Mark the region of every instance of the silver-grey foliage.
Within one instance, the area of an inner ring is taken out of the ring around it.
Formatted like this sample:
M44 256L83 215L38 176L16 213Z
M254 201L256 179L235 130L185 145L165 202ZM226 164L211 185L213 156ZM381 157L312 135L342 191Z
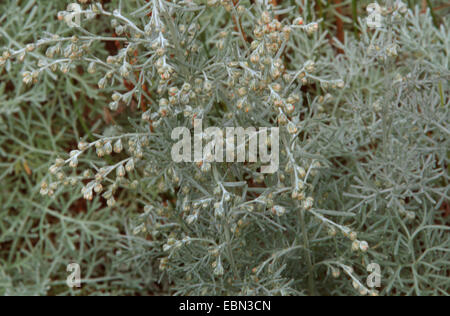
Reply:
M115 214L107 218L74 218L63 209L46 209L45 214L79 226L81 237L98 241L97 249L108 252L106 284L115 284L124 291L157 291L155 281L176 295L341 295L345 294L446 295L450 287L448 221L442 212L448 206L449 110L448 86L449 38L446 18L438 29L430 14L403 7L400 1L390 1L379 10L383 24L372 30L361 15L357 35L346 33L345 44L330 38L325 22L308 9L309 1L286 1L274 7L267 1L245 1L237 5L227 0L189 1L150 0L105 7L100 4L84 4L80 27L66 28L59 34L42 34L37 41L15 45L2 58L9 66L24 54L23 83L37 83L51 75L80 81L89 97L98 98L92 108L102 109L105 101L116 124L92 132L83 120L86 136L67 153L55 152L48 143L35 148L57 157L43 178L39 190L48 205L77 197L67 186L78 187L98 215ZM202 118L205 126L280 126L280 170L272 175L260 174L259 163L174 163L170 157L172 128L183 126L193 129L193 118ZM366 283L371 262L381 267L381 286L375 289ZM106 42L115 44L118 50L111 55L99 47ZM97 26L102 22L114 29L116 36ZM0 269L4 276L5 288L12 288L12 280ZM85 256L82 263L89 271L93 263ZM61 23L66 23L68 12L60 12ZM103 234L114 241L114 247L104 241ZM72 115L58 120L82 120ZM74 239L67 240L75 250Z

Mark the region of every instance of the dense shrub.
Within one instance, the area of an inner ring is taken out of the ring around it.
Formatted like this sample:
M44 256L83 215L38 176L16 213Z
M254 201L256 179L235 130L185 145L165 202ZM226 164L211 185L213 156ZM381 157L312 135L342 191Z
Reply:
M10 194L0 195L4 210L0 215L0 290L6 294L128 294L167 293L181 295L367 295L446 295L449 289L448 184L449 112L448 83L449 40L446 17L395 1L369 5L367 14L353 2L353 19L347 18L328 1L288 1L277 4L266 1L152 1L82 3L81 25L57 4L52 4L60 22L43 22L50 11L31 1L8 19L3 46L4 105L0 110L4 122L1 128L0 152L5 158L0 175ZM279 127L279 169L272 174L262 173L261 163L212 162L206 154L200 161L175 163L171 155L174 127L186 127L193 132L197 119L206 127ZM85 284L81 291L65 288L66 264L77 261L82 267ZM349 31L338 30L338 38L333 36L335 19L349 23ZM375 280L376 266L381 268L381 287L374 287L365 279ZM33 25L49 25L36 35ZM27 11L30 19L23 25L18 23Z

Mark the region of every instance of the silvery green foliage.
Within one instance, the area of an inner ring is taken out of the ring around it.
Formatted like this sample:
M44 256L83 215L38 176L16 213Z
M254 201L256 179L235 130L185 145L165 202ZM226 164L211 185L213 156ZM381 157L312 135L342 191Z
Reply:
M149 285L152 281L151 266L139 271L148 276L133 278L129 273L134 275L138 269L134 270L132 265L114 259L118 250L119 232L124 230L122 219L118 214L114 215L97 200L84 205L79 189L65 188L60 191L61 195L52 199L43 199L39 194L40 182L57 156L64 156L70 143L86 133L82 127L83 117L79 113L90 112L92 117L89 127L93 133L102 123L97 117L102 113L102 105L106 100L98 95L93 78L73 73L58 77L52 73L44 73L38 82L31 86L23 85L21 71L29 71L39 59L45 58L45 51L27 52L27 59L19 55L14 59L8 59L0 69L0 181L2 188L0 195L0 295L36 295L75 294L80 292L69 288L64 284L67 276L66 266L73 261L79 262L82 267L82 277L90 281L84 283L82 293L96 295L107 293L121 294L146 293L142 288L145 283L147 291L156 291ZM64 32L68 28L56 20L56 11L65 9L66 3L50 0L36 0L22 1L10 0L0 2L0 45L2 54L8 47L10 52L20 50L37 40L37 35L45 31ZM92 92L96 95L95 102L87 101ZM96 49L100 54L104 50L100 47Z
M47 53L35 67L24 72L22 80L29 85L51 70L63 77L81 66L98 84L98 93L112 96L108 105L118 124L93 140L84 139L66 156L56 159L41 185L41 195L57 196L64 187L83 184L82 195L89 201L101 196L115 212L129 213L126 235L119 243L122 248L114 260L133 267L137 275L143 276L157 264L153 273L163 283L170 283L172 294L206 295L397 294L445 294L450 285L444 268L448 265L448 228L440 211L448 199L448 65L448 30L444 24L439 30L432 25L431 15L402 9L398 0L393 7L380 7L383 24L379 29L369 29L364 19L360 20L361 36L357 39L347 33L346 44L333 43L345 53L338 55L314 13L302 16L297 12L308 12L303 0L272 7L266 0L235 5L230 1L153 1L106 9L100 4L85 4L80 26L61 35L51 34L36 41L36 49ZM260 174L258 163L174 163L170 156L172 128L182 126L192 129L194 118L202 118L205 126L280 126L280 169L272 175ZM382 287L374 290L366 285L368 263L377 263L381 267ZM94 48L102 42L117 43L117 54L108 56ZM93 31L99 20L109 23L117 36ZM13 59L23 52L18 49L11 52ZM69 13L61 11L62 24Z
M448 279L442 275L448 265L448 226L441 226L446 223L441 211L448 201L448 168L449 128L448 86L449 38L444 24L440 29L435 28L430 15L421 15L418 9L408 12L400 21L392 20L374 33L363 31L360 42L352 41L343 46L345 57L339 55L335 70L346 75L345 81L350 83L343 92L342 104L331 104L333 116L340 118L331 124L332 128L326 138L322 139L322 146L327 146L327 155L336 164L329 184L340 189L329 202L329 208L337 202L344 208L357 214L358 222L356 230L366 232L364 236L370 244L381 250L373 253L373 262L384 262L385 285L384 293L428 295L445 293L449 286Z

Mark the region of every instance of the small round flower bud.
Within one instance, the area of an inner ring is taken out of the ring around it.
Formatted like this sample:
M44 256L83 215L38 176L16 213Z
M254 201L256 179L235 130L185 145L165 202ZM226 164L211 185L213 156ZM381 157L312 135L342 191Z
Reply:
M315 62L310 60L308 61L304 64L304 68L305 68L307 72L311 73L314 72L315 68Z
M185 92L187 92L191 90L192 86L188 83L184 83L182 87L182 90Z
M24 61L26 56L26 52L24 50L23 52L19 54L18 59L21 63L22 62Z
M167 107L161 107L158 112L161 117L166 117L169 113L169 108ZM156 121L154 125L156 125L157 122Z
M302 167L298 167L297 169L297 173L299 177L303 179L306 175L306 172L304 168Z
M101 158L102 157L105 155L105 152L103 148L97 148L96 150L97 156Z
M257 40L254 40L253 42L252 40L251 47L252 50L256 50L257 48L260 44L261 43Z
M216 276L222 276L224 273L224 269L220 260L219 258L219 260L215 262L215 266L214 273Z
M330 227L328 230L328 235L332 237L336 236L337 234L337 232L335 228L334 227Z
M125 168L124 169L123 165L121 165L116 169L116 173L118 177L124 177L126 173Z
M119 106L119 103L117 102L110 102L108 107L110 107L108 108L112 111L117 111Z
M100 182L103 181L105 172L103 167L102 169L100 169L98 173L95 176L95 180L96 182Z
M205 81L204 85L203 86L204 91L208 93L209 92L212 90L212 85L209 81Z
M242 97L246 95L247 93L247 89L244 87L240 87L238 90L238 94Z
M124 63L120 68L119 71L122 77L127 78L129 77L130 73L130 65L128 63Z
M386 54L390 57L394 57L398 56L397 47L396 45L391 45L386 48Z
M312 23L308 25L307 24L306 30L308 34L308 35L312 35L314 33L318 31L319 27L318 23Z
M115 33L120 36L121 35L124 33L124 27L121 25L119 25L115 27Z
M101 193L103 191L103 187L101 183L96 183L94 187L94 191L97 193Z
M61 64L60 69L63 74L67 74L69 72L70 68L69 64Z
M64 180L65 176L66 175L62 172L58 172L56 175L57 179L60 181Z
M111 189L108 190L102 194L102 197L106 199L110 199L113 195L113 193Z
M51 183L50 186L50 190L54 191L58 189L59 185L58 183L54 182L55 183Z
M130 172L134 170L134 159L130 159L126 164L125 168L127 172Z
M277 107L282 107L283 105L283 101L281 99L278 99L274 100L274 106Z
M399 6L398 10L400 14L404 14L403 15L407 13L408 9L408 7L403 3L402 2Z
M278 216L281 216L285 214L286 213L286 209L284 207L276 205L272 207L272 213Z
M252 63L256 64L260 61L260 57L259 54L255 53L251 55L250 60Z
M41 189L47 189L48 187L48 183L45 181L44 180L41 184Z
M343 80L339 80L336 84L336 85L339 89L343 89L345 86L345 82Z
M78 165L78 160L76 156L75 156L71 158L69 165L72 168L76 168Z
M114 94L113 92L112 99L112 100L117 102L118 101L122 98L122 95L119 93L115 92Z
M352 251L358 251L360 248L360 242L356 240L352 243Z
M27 52L31 52L35 50L36 47L35 44L27 44L25 49L26 49Z
M30 84L33 80L33 78L30 72L24 72L23 75L23 81L26 85Z
M145 112L144 112L141 117L142 119L142 120L146 121L150 121L151 117L151 111L149 110Z
M282 88L282 86L278 83L274 83L272 87L275 92L280 92Z
M120 139L116 141L114 145L114 152L118 154L122 152L123 148L123 147L121 139Z
M308 197L303 203L303 208L306 210L310 210L313 206L314 202L314 198L310 197Z
M364 296L368 294L368 293L367 289L363 288L362 287L359 291L360 295Z
M55 165L53 165L49 167L49 172L52 174L56 174L58 171L59 169L60 168Z
M407 219L412 221L413 220L416 218L416 214L414 212L410 211L406 213L406 217Z
M84 199L88 200L92 200L93 198L93 194L92 190L89 190L85 192L83 196L84 196Z
M210 171L211 169L211 164L207 162L204 162L201 167L201 171L204 173L206 173Z
M207 0L207 5L211 7L217 6L218 5L220 1L218 0Z
M101 89L104 89L106 85L106 79L107 81L106 77L104 77L100 79L98 83L98 87Z
M84 151L88 148L89 144L84 141L80 141L78 144L78 148L80 151Z
M104 146L103 148L106 154L109 155L111 154L113 150L112 146L110 142L107 142Z
M91 171L89 170L85 170L83 173L83 178L90 178L91 176Z
M271 19L270 13L267 11L263 11L261 15L261 19L262 23L266 24L270 23Z
M6 60L10 58L11 56L11 54L9 50L5 50L2 55L2 57Z
M292 114L295 110L295 106L289 103L285 105L285 112L288 114Z
M169 95L172 96L176 96L178 93L178 88L176 87L170 87L168 91Z
M58 168L64 166L65 162L63 159L59 158L58 157L55 161L55 164Z
M304 21L302 17L298 17L293 21L293 25L297 26L302 25L303 25Z
M287 129L289 134L293 134L297 133L298 130L296 126L291 122L289 122L288 126L287 124Z
M381 112L382 108L381 102L378 100L376 101L372 104L373 111L374 110L376 113Z
M283 125L287 124L288 120L286 116L287 115L281 114L278 117L278 121L279 125Z
M332 274L333 278L339 278L340 274L340 270L335 268L332 268Z
M359 247L360 245L360 250L363 252L367 252L369 248L369 246L367 242L365 241L361 241Z
M116 200L112 197L107 200L107 204L110 208L111 207L115 206L116 202Z
M292 194L292 198L297 200L299 201L303 201L305 199L305 195L303 191L294 190Z

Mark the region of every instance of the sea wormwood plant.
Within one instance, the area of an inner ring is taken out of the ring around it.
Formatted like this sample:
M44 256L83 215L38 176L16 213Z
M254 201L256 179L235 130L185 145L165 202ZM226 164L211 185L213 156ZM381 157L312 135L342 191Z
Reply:
M346 294L445 294L448 289L448 227L438 212L448 200L448 86L448 30L434 27L430 13L424 15L409 10L399 1L388 1L386 6L372 5L370 13L380 15L381 27L360 19L360 39L348 37L345 44L332 40L345 54L337 55L318 19L304 0L277 5L266 1L245 2L221 1L172 1L152 0L107 10L100 3L84 4L80 23L65 36L51 34L22 48L6 51L2 57L5 62L34 50L46 50L36 67L23 72L23 83L31 84L47 73L69 74L79 67L98 80L99 93L110 95L109 110L127 114L125 107L141 109L141 115L116 116L117 125L91 141L83 138L66 158L57 158L41 185L41 195L56 196L64 186L83 184L82 194L88 201L100 194L111 208L126 209L130 205L121 201L124 192L133 192L142 211L131 223L133 234L143 238L128 238L123 243L123 261L152 266L158 259L160 282L170 282L172 293L180 295L230 294L255 295ZM205 126L247 126L280 127L280 169L270 176L260 173L260 163L210 163L208 157L198 163L175 163L170 157L172 128L183 126L193 130L195 118L201 118ZM382 287L372 289L365 281L370 262L381 266ZM110 41L118 47L116 53L107 57L97 52L95 45ZM97 34L92 30L99 21L109 23L115 34ZM62 23L71 22L71 13L62 11L58 16ZM428 54L417 43L417 37L432 48ZM84 155L95 150L98 160Z

